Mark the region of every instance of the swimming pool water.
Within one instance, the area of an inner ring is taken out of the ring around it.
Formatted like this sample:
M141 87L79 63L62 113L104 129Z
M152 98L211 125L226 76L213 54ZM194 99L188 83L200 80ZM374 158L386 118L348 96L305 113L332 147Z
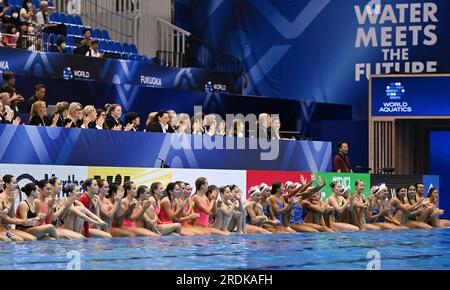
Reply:
M98 269L125 269L228 270L250 269L265 270L299 269L312 270L352 269L365 270L369 261L366 254L374 249L380 253L382 270L402 269L450 269L450 229L439 229L428 231L419 230L342 233L331 233L284 235L240 236L220 237L216 236L200 237L176 237L70 241L41 241L29 243L0 243L0 269L24 269L41 270L56 269L65 270L74 257L80 257L80 266L81 270Z

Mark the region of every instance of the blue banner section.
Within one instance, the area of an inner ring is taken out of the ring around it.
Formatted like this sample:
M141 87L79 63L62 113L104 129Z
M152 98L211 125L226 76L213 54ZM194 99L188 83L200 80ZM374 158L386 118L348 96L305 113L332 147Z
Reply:
M376 74L403 73L431 73L450 70L450 16L450 0L397 0L367 1L355 0L337 1L325 0L291 1L267 0L218 0L214 1L194 0L176 0L176 21L178 26L240 58L247 74L248 83L244 93L319 102L349 104L353 105L353 117L357 120L368 120L368 76Z
M101 82L119 85L145 86L157 88L165 88L204 91L206 86L210 81L212 88L219 88L219 91L238 94L242 94L242 84L239 74L212 71L196 68L171 68L145 62L111 59L88 58L83 56L38 52L34 52L18 49L0 48L0 72L10 70L20 75L92 82Z
M450 156L449 152L450 144L450 131L435 131L430 133L430 162L429 166L430 170L430 174L439 175L441 176L440 181L440 207L446 209L450 208L450 196L448 193L448 188L450 188ZM448 218L450 217L450 213L446 212L445 216Z
M322 172L331 171L331 143L325 142L297 141L266 142L259 144L257 139L238 139L217 137L151 133L136 133L42 127L0 125L0 163L26 164L65 165L127 167L159 167L161 163L157 158L163 159L173 168L185 168L251 170L278 170L291 171Z
M376 77L372 78L372 116L379 117L392 116L396 117L411 116L450 116L450 75L435 76L397 77L396 76Z

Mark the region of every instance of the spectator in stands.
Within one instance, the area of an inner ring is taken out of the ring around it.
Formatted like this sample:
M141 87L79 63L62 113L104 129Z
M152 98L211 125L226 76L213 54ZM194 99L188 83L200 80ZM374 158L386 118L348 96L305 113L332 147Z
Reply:
M152 123L153 123L158 112L151 112L148 116L146 123L146 128L149 128ZM146 131L146 130L147 129L143 130Z
M82 124L82 112L83 108L81 104L76 102L74 102L69 105L68 118L69 120L65 122L70 128L80 128Z
M191 128L191 123L190 118L188 114L183 113L179 115L178 120L176 127L176 132L179 134L190 134Z
M258 125L256 129L255 136L258 136L259 139L263 139L270 140L271 138L271 119L270 115L266 113L263 113L259 115L258 120Z
M217 135L220 136L226 136L226 122L225 120L221 120L219 125L219 129L217 131Z
M11 48L16 48L17 46L18 37L17 32L17 28L12 24L7 24L6 26L5 33L2 38L1 41L3 45L3 46Z
M26 108L25 112L27 113L31 111L31 108L34 103L38 101L43 101L45 102L46 87L42 84L39 84L35 86L34 90L34 94L31 98L27 100L26 104Z
M106 126L109 130L123 130L124 126L121 120L122 116L122 110L121 106L117 104L112 104L114 105L109 106L107 110L107 114L105 122Z
M101 58L103 57L103 53L98 52L99 44L98 40L92 40L91 43L89 51L86 54L86 56L91 57L97 58Z
M83 38L80 43L74 51L74 54L80 55L84 55L84 56L88 53L91 46L91 33L90 29L84 29L83 32Z
M216 116L212 114L205 116L204 121L204 131L206 135L212 136L216 135L217 125L217 123Z
M81 128L84 129L96 128L97 113L95 107L93 106L87 106L83 109L82 113L83 117Z
M36 14L36 23L41 27L45 26L45 25L50 23L49 16L49 9L48 2L46 1L41 1L40 4L40 8L38 12Z
M66 127L67 123L71 121L67 120L68 116L69 108L69 103L67 102L60 102L56 104L56 106L55 111L52 117L53 120L56 116L57 115L58 120L56 124L57 127Z
M17 94L17 90L14 88L15 82L15 74L12 72L8 71L3 73L3 80L5 81L5 85L2 88L0 92L5 92L9 94L9 105L12 110L16 112L18 112L18 104L23 101L24 101L24 98L19 94Z
M232 123L232 127L229 132L228 137L242 138L245 137L245 127L243 121L240 119L234 119Z
M203 122L200 116L198 115L197 115L193 117L191 121L191 129L192 135L203 135L203 128L202 126Z
M348 156L349 149L348 142L344 141L340 141L338 145L338 152L335 156L333 160L333 170L334 172L343 173L353 173L350 159Z
M178 120L177 113L173 110L168 110L169 118L170 118L169 125L175 133L176 124L177 126Z
M30 51L43 51L43 42L41 38L37 37L32 37L31 40L31 46L27 49Z
M11 16L7 22L4 23L10 23L16 26L17 27L19 27L21 22L20 19L20 8L16 7L12 10L11 15Z
M24 22L21 22L19 26L19 38L17 42L17 48L23 49L27 49L31 46L31 42L28 33L28 23Z
M146 129L147 132L171 133L175 133L174 132L170 132L170 127L169 125L170 119L169 115L167 111L162 110L160 111L159 111L155 117L155 119Z
M52 52L61 53L66 53L65 49L67 48L66 40L64 36L59 36L58 40L57 41L56 46L53 46L52 48Z
M11 8L8 2L8 0L2 0L2 2L0 4L0 32L4 31L3 30L2 23L6 23L6 16L8 12Z
M14 118L14 111L10 110L12 109L6 110L5 111L5 106L1 100L0 103L0 124L8 124L19 125L21 121L20 117L18 117ZM9 98L8 97L6 93L2 93L1 95L5 95L6 98ZM0 95L0 99L2 98Z
M27 22L27 23L31 24L35 15L35 8L31 0L24 0L23 3L22 8L20 11L20 21L23 22Z
M47 115L47 108L45 102L41 101L36 101L32 106L31 113L30 111L30 116L29 125L34 126L48 126L52 125ZM56 127L56 123L55 121L55 125Z
M125 121L127 125L127 126L131 125L131 127L130 131L135 132L137 132L139 128L140 124L140 119L139 115L135 112L128 112L125 117Z
M96 127L94 127L98 130L106 130L107 128L105 122L106 118L106 114L105 110L101 109L97 109L96 112L97 112Z

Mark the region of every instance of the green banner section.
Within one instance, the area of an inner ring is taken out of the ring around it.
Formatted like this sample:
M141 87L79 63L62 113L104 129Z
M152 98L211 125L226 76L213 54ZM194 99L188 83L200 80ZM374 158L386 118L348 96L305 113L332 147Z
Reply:
M371 183L371 179L370 174L358 174L336 173L313 173L318 180L319 176L323 179L326 179L327 184L322 190L323 194L322 195L322 200L326 200L332 193L332 189L329 185L334 181L339 181L344 188L348 188L350 194L355 193L355 182L358 180L363 180L365 185L365 190L363 194L368 197L370 193Z

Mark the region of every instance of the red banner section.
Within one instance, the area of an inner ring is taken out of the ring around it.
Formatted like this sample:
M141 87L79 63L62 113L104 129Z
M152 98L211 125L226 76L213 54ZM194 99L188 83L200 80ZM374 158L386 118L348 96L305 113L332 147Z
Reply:
M302 174L306 181L311 181L311 172L306 172L272 171L247 171L247 189L246 191L248 196L248 190L252 187L256 185L260 185L261 183L265 183L270 186L276 182L281 182L285 183L286 181L297 182L301 181Z

